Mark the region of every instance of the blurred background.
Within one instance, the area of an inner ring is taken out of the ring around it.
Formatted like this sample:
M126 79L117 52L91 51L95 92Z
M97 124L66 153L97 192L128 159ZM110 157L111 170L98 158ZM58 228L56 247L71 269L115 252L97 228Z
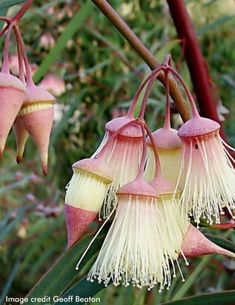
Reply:
M87 7L89 17L82 23L76 22L76 15L85 1L55 0L51 1L36 1L21 21L21 29L32 69L35 73L35 80L57 97L54 127L51 139L48 177L42 177L39 156L34 144L29 139L22 164L17 165L15 161L16 147L13 131L8 139L5 155L0 161L0 302L1 305L6 294L12 296L24 296L36 283L65 249L66 241L66 232L63 211L65 187L72 174L71 165L80 158L87 157L93 153L103 136L105 123L112 118L123 114L144 77L149 71L148 67L90 0ZM193 22L204 55L208 63L212 79L218 90L221 100L217 107L221 119L223 120L228 141L231 145L235 146L235 32L235 2L231 0L187 0L187 7ZM155 54L158 61L162 61L166 53L171 53L181 75L191 87L187 66L183 60L179 41L165 0L129 1L111 0L110 3L123 17L148 48ZM235 262L219 256L210 256L192 260L189 268L185 268L184 273L188 279L184 285L178 276L169 290L160 294L155 289L149 298L149 304L158 304L173 298L234 288L235 282ZM129 304L143 304L145 291L132 288L115 288L111 286L99 293L101 304L123 304L130 300ZM160 127L163 121L165 96L161 86L156 85L150 99L146 117L152 131ZM225 232L205 228L202 230L228 239L235 243L235 236L232 229ZM17 75L17 57L14 42L11 47L11 71ZM13 6L7 12L12 16L21 6ZM179 121L176 114L173 120L177 126ZM1 38L0 51L2 56L3 39Z

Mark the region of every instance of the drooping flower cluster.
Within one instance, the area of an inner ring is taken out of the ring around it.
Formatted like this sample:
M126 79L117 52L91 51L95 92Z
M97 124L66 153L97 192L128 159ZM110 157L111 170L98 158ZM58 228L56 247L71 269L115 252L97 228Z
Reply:
M10 19L6 17L0 17L0 19L7 23L7 27L3 57L2 68L0 74L0 157L3 155L8 135L12 127L13 127L15 133L17 145L17 155L16 159L19 164L21 162L28 137L30 135L38 148L40 153L43 173L47 175L48 159L48 154L49 140L53 122L55 98L50 93L34 84L32 78L29 64L24 45L18 24L14 18ZM9 68L9 48L11 35L14 30L16 40L18 53L19 73L19 77L12 75Z
M110 283L117 285L122 284L126 286L131 285L141 288L147 286L149 290L159 283L159 289L169 288L178 268L184 281L184 279L178 259L182 255L187 266L187 257L216 253L235 257L233 253L219 247L211 242L196 228L190 224L190 214L198 224L201 217L205 217L210 222L218 222L220 213L225 206L230 212L234 205L235 197L231 186L235 181L235 174L227 152L218 134L219 126L216 122L200 117L190 94L182 79L169 64L169 56L165 63L154 70L141 85L136 94L126 116L115 119L107 124L105 137L97 150L90 159L86 159L73 164L74 174L67 188L65 202L65 210L69 247L84 234L90 222L94 220L98 214L102 218L106 218L105 223L113 218L111 226L94 264L88 274L88 280L102 282L106 285ZM145 108L153 85L161 70L165 73L166 81L166 116L163 128L151 133L144 119ZM185 89L190 101L193 112L193 118L184 124L178 132L170 127L169 75L180 80ZM133 114L135 107L141 93L145 88L145 92L140 112L136 119ZM78 269L89 246L75 268ZM227 178L221 176L226 173L231 181L223 181ZM204 141L210 141L209 146Z

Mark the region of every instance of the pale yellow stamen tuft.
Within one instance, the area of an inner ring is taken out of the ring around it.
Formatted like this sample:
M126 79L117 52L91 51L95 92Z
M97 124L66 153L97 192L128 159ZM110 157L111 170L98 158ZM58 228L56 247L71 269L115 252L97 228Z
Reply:
M79 208L84 209L91 211L98 212L102 206L103 202L108 190L110 181L102 177L100 177L89 172L83 170L75 169L72 178L67 187L66 195L65 200L66 204Z
M174 253L174 249L170 249L169 239L162 235L165 230L164 218L160 210L156 199L143 196L123 196L119 202L114 220L106 237L99 254L95 262L88 275L88 280L102 282L107 286L111 281L116 286L120 284L127 286L132 285L139 288L147 286L149 290L159 283L161 291L165 287L170 287L172 277L171 266L173 263L173 269L175 270L173 260L168 254ZM175 277L175 271L173 271L173 277Z

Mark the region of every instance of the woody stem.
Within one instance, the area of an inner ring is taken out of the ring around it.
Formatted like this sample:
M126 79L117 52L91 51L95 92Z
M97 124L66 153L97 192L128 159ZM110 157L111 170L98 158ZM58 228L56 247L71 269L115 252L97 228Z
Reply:
M154 56L149 49L145 47L141 40L137 37L127 24L118 14L106 0L92 0L95 5L102 11L111 22L118 30L127 40L133 48L146 63L152 69L156 68L159 64ZM184 121L188 120L191 116L189 111L187 102L185 101L177 84L173 78L169 82L170 93L182 118ZM165 85L165 76L163 72L158 75L158 79Z

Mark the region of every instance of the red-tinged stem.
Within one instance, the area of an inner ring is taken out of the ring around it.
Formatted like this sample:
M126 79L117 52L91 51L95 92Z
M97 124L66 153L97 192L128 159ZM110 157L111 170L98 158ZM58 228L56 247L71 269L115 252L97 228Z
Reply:
M156 167L156 174L155 172L156 177L155 178L162 176L161 175L161 171L160 160L158 155L157 146L155 142L151 132L146 123L145 122L144 127L145 129L149 138L153 148L155 161Z
M24 60L22 51L18 43L17 44L17 54L18 58L19 70L19 78L25 85L25 81L24 66Z
M11 19L9 17L1 16L0 17L0 21L4 21L5 22L9 25L11 23Z
M165 77L166 81L165 85L166 97L166 106L164 124L164 128L169 129L171 128L170 117L170 100L169 83L169 78L171 74L166 69L165 73ZM163 65L170 66L171 64L171 55L168 54L165 58L164 61Z
M29 8L33 2L33 0L27 0L18 12L13 18L12 21L16 23L20 20Z
M11 18L3 16L2 17L1 15L0 20L6 22L7 24L0 33L0 37L2 37L8 29L11 22Z
M9 29L7 33L7 34L4 47L3 56L2 72L5 73L9 73L9 51L10 41L13 25L14 24L10 24Z
M135 34L130 28L127 24L118 14L106 0L92 0L95 5L100 9L111 22L126 39L138 54L147 64L151 69L155 69L159 64L150 50L146 48L142 42ZM184 121L188 120L191 116L186 103L176 82L172 78L169 82L170 92L171 95L181 116ZM165 85L165 77L163 71L158 77L161 82Z
M171 14L175 24L179 38L185 43L184 52L185 58L189 69L195 92L200 109L200 112L202 116L208 117L218 122L219 122L215 101L213 97L213 93L212 89L210 85L210 78L206 62L201 52L199 44L197 40L195 32L183 0L167 0Z
M132 117L137 103L140 95L142 91L146 85L151 79L154 75L162 70L162 65L158 65L158 67L154 69L151 73L142 83L138 89L134 97L130 107L128 111L127 116Z
M18 25L15 25L14 28L17 44L17 45L20 50L23 57L24 62L26 71L26 76L27 84L30 85L34 85L33 79L32 78L31 69L29 64L28 59L25 48L23 40L19 29Z
M144 177L144 172L146 160L147 149L147 145L145 129L143 125L144 124L141 124L141 128L143 136L143 147L141 160L138 172L136 179L143 179Z
M170 102L169 85L169 72L167 71L165 71L166 84L165 88L166 92L166 106L165 115L164 124L164 128L169 129L171 128L170 117Z
M140 111L139 115L138 116L139 119L143 119L144 118L145 110L147 105L148 99L152 89L154 82L159 75L160 71L162 70L162 66L161 65L161 69L156 69L155 72L148 83L144 96Z
M168 66L166 66L166 70L172 72L173 75L177 78L178 78L181 83L188 98L192 109L192 112L193 116L198 117L199 115L195 102L191 93L183 79L172 67Z

